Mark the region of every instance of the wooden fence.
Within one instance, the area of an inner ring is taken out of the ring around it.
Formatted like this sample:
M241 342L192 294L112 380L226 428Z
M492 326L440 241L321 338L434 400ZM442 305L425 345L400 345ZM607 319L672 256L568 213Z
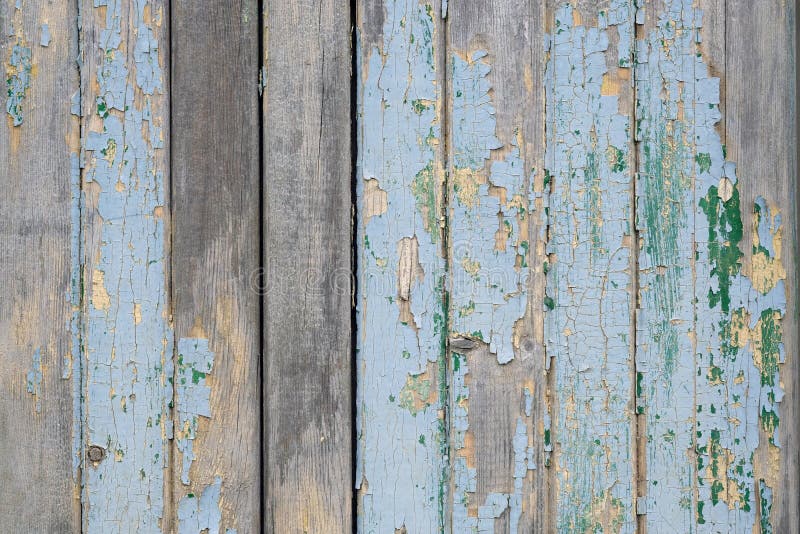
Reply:
M630 533L800 533L800 452L797 278L796 6L788 0L49 0L0 0L0 48L6 76L6 119L0 130L0 251L0 532L375 533L491 532Z

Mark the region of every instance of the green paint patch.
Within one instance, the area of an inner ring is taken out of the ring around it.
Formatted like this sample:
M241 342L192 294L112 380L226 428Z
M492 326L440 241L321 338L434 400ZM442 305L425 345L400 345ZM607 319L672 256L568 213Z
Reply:
M426 166L416 174L411 185L411 190L416 200L417 209L422 217L425 230L429 235L432 242L437 243L439 231L438 225L439 207L437 200L438 189L432 162L428 162Z
M695 160L701 173L706 173L710 170L712 162L711 163L711 158L710 154L706 153L699 153L695 155Z
M729 313L731 299L730 292L733 279L739 272L743 255L738 246L743 236L743 229L740 209L739 192L737 187L733 186L730 198L726 202L720 198L717 186L710 186L706 196L699 201L699 205L707 217L708 223L708 256L712 267L711 275L717 278L718 284L718 291L710 287L708 292L709 308L714 308L719 305L724 313Z

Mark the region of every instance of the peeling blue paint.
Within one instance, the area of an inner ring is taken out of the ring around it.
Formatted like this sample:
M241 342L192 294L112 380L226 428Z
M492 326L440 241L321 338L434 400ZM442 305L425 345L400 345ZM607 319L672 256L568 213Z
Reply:
M452 290L451 305L451 327L454 333L488 343L490 350L502 365L514 359L514 329L526 312L530 250L528 232L528 218L532 201L529 184L516 140L512 142L509 153L503 158L489 163L491 151L502 148L503 144L495 135L496 124L495 111L489 96L490 86L487 77L491 67L484 60L486 51L478 51L467 61L456 55L452 56L453 84L453 142L450 213Z
M219 504L222 482L221 477L216 477L214 483L204 488L200 496L191 493L181 499L178 505L177 515L178 519L178 534L200 534L204 532L216 533L220 531L221 515ZM232 529L227 529L225 534L236 534Z
M105 449L105 458L83 468L85 530L91 534L120 529L148 533L161 532L164 506L164 477L172 428L171 416L173 343L169 319L165 249L165 224L166 183L160 150L164 146L161 125L167 120L160 106L163 90L157 39L145 18L146 11L154 17L159 6L145 0L95 0L93 12L81 14L85 33L96 36L95 47L85 50L87 62L95 64L97 94L92 115L85 118L84 143L86 162L83 179L86 209L84 232L87 294L84 309L84 445Z
M444 301L444 271L439 224L443 172L435 150L440 140L440 88L437 84L434 43L437 26L432 5L412 0L397 0L385 4L382 44L368 49L358 40L358 152L357 185L359 229L357 324L360 332L357 341L357 367L359 375L357 390L357 449L358 527L360 532L393 532L404 527L414 533L439 532L444 525L447 467L446 423L444 419L446 308Z
M45 22L41 27L40 46L44 47L48 47L51 39L51 35L49 29L49 25Z
M23 103L26 97L26 94L31 82L32 60L32 55L31 48L27 46L19 39L16 44L12 46L6 74L7 94L6 112L11 116L13 125L18 126L23 123L24 115L24 108Z
M629 168L629 118L620 108L619 96L604 90L604 79L628 64L631 27L634 12L629 1L613 1L607 13L598 13L598 28L577 25L573 6L565 5L556 10L554 31L548 44L550 57L546 69L547 108L546 115L547 142L545 162L553 183L549 204L549 226L547 290L545 333L548 359L552 359L551 373L555 373L553 416L545 446L552 446L555 483L555 529L566 532L606 531L631 534L635 529L633 436L631 317L632 172ZM619 31L620 56L611 72L607 64L610 23Z
M778 376L785 358L780 323L786 309L785 272L780 262L781 215L762 198L756 200L753 217L754 242L747 269L742 248L744 223L735 164L729 160L716 127L720 120L720 81L711 75L699 48L702 14L690 0L669 0L655 27L637 46L637 110L641 119L637 134L641 141L638 221L643 244L640 265L642 308L640 315L637 366L643 370L641 393L647 416L648 532L668 532L677 528L686 532L751 531L771 532L772 493L777 489L781 465L779 407L783 394Z

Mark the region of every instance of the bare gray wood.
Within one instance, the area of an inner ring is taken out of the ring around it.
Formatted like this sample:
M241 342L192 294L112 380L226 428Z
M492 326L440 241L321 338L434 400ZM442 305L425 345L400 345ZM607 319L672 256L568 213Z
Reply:
M265 1L264 22L263 167L264 363L264 438L265 532L350 532L352 527L352 496L351 269L351 118L350 107L351 70L350 5L345 0L316 0L301 5L279 1Z
M211 418L201 417L192 447L195 458L186 477L183 472L184 453L174 446L172 472L173 498L176 504L189 493L197 495L221 477L221 529L235 529L239 532L258 532L260 525L261 476L259 343L260 339L260 296L255 283L260 260L260 190L258 73L260 64L258 2L250 0L196 2L181 0L172 3L171 99L173 320L178 357L184 339L207 339L213 356L213 367L206 380L211 390Z
M5 90L0 123L0 211L3 221L0 225L0 294L0 482L0 532L80 532L79 472L73 438L73 380L80 377L79 362L72 361L71 316L71 231L71 208L77 183L70 156L79 152L79 118L71 114L71 97L78 91L76 6L74 2L56 4L31 0L17 7L13 0L0 2L0 56L3 62L5 88L14 87L21 108L7 113ZM50 38L42 37L43 25Z
M797 189L796 76L795 34L796 3L783 0L767 0L756 2L741 0L727 0L726 5L725 54L726 60L725 109L728 158L737 163L742 210L749 220L754 200L760 195L780 210L784 233L782 257L787 277L787 310L781 321L786 362L779 371L785 395L780 404L780 420L779 443L782 458L778 488L774 493L775 501L771 515L775 532L800 532L800 427L797 423L800 419L800 362L798 358L798 290L800 279L796 270L798 249ZM743 243L752 243L752 226L745 223ZM744 246L745 269L752 258L750 247Z
M451 443L451 463L455 472L453 480L459 479L458 456L464 457L476 470L476 492L467 492L469 516L476 517L490 493L515 494L515 456L512 444L521 421L527 426L528 444L534 449L533 464L522 478L520 520L514 532L544 532L549 528L548 471L545 465L544 436L544 415L547 410L543 320L545 245L543 201L544 183L544 91L545 57L543 44L546 31L547 3L528 0L488 0L477 2L451 2L448 9L447 58L449 66L458 58L471 62L476 53L487 52L481 60L491 68L486 76L496 119L495 134L502 145L485 163L483 172L488 176L494 164L506 160L517 144L522 165L525 191L534 191L535 198L524 207L529 215L521 223L521 235L531 244L522 269L527 271L525 316L513 329L513 361L501 365L486 343L477 343L474 349L465 351L466 382L469 393L467 412L469 431L465 446L460 451ZM448 79L448 150L451 178L458 172L453 163L460 142L451 111L461 97ZM475 239L453 220L450 229L450 270L460 269L458 255ZM496 519L495 532L509 532L512 516L517 510L512 506ZM450 303L470 299L471 288L453 284ZM458 194L450 183L449 201L451 210L458 205ZM457 321L459 310L450 308L450 321ZM519 237L513 235L506 246L510 247ZM510 201L514 192L506 191L506 202ZM453 485L454 499L462 497ZM490 191L484 202L497 193ZM451 67L447 71L450 76L455 70Z

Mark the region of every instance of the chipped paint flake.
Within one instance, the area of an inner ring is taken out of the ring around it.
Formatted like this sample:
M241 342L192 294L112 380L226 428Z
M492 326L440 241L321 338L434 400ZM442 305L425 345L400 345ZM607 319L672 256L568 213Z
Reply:
M41 409L42 379L43 381L41 349L36 349L33 354L31 367L27 374L26 379L27 379L26 386L27 392L33 396L34 402L35 412L40 413Z
M24 101L31 82L32 70L32 49L19 37L17 41L11 48L11 53L6 66L6 74L7 96L6 111L11 118L13 126L18 126L23 123L24 115Z
M219 504L222 482L221 477L216 477L214 483L204 488L200 496L190 493L182 498L179 503L177 513L178 523L177 534L199 534L203 532L215 533L219 532L222 517ZM225 534L236 534L232 529L227 529Z
M206 376L212 371L214 355L210 350L207 339L193 338L181 338L178 342L178 356L176 368L176 375L175 394L177 401L176 409L177 427L175 431L176 446L183 456L181 480L184 485L188 485L191 465L195 457L193 451L193 442L197 436L200 417L211 418L210 397L211 390L206 383Z
M548 44L550 56L547 67L546 163L553 187L549 203L549 226L547 292L548 298L545 327L548 359L553 362L550 371L555 373L555 403L550 432L554 466L556 515L553 522L559 531L631 533L635 528L633 504L633 386L631 376L633 357L630 343L631 301L632 176L629 167L629 118L620 107L619 97L602 87L606 75L621 77L629 56L608 66L609 24L615 25L620 32L621 49L627 49L632 15L631 2L613 1L608 15L599 14L597 27L582 26L573 7L566 4L556 11L555 28Z

